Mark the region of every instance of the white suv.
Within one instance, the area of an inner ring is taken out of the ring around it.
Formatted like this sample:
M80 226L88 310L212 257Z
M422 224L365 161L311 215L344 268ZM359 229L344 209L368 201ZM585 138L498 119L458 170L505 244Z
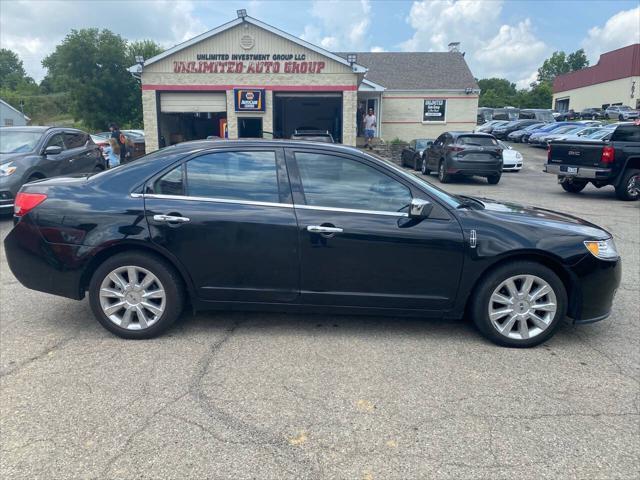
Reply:
M628 106L609 106L605 111L605 118L616 118L621 121L632 119L639 119L640 113L636 110L632 109Z

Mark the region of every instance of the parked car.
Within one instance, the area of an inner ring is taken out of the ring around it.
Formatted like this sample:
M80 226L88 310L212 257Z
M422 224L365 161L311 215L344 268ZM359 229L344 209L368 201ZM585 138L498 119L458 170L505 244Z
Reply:
M546 136L549 135L553 132L560 129L565 129L570 126L574 127L578 125L577 123L573 122L555 122L557 123L550 124L544 127L538 129L531 133L528 138L528 143L537 146L546 146L546 142L542 139Z
M540 137L540 141L548 144L551 141L558 140L566 136L572 135L576 135L580 132L586 129L588 129L591 127L586 127L583 125L569 125L554 130L550 132L546 135Z
M439 181L443 183L450 182L455 175L468 176L482 176L487 178L488 183L496 184L500 181L503 164L502 150L494 136L488 134L454 131L456 132L446 132L439 136L433 144L426 150L424 166L422 172L428 174L433 171L437 172Z
M492 129L498 126L505 125L511 121L508 120L493 120L491 121L486 123L482 125L477 127L474 129L474 133L491 133Z
M610 134L609 140L598 140L575 142L554 142L549 146L547 163L544 168L546 172L557 176L559 182L564 190L571 193L581 192L589 182L598 188L609 185L614 186L618 197L623 200L636 200L640 199L639 190L635 187L640 171L640 125L618 125Z
M98 146L95 145L88 134L80 130L69 128L24 126L20 127L0 127L0 212L8 212L13 208L15 196L24 183L57 176L101 171L107 169L107 164Z
M295 130L290 139L297 140L303 140L319 142L326 143L334 143L333 137L327 130L323 130L307 128L301 128Z
M530 119L534 119L544 123L554 122L555 120L554 112L549 109L521 109L518 116L519 120Z
M603 116L607 119L616 119L616 118L620 121L638 119L640 115L639 111L632 109L628 106L609 106L605 111Z
M552 141L588 141L594 138L598 139L602 139L606 138L607 134L611 134L614 128L597 126L593 127L586 127L574 132L568 132L556 136Z
M503 167L502 171L508 171L517 172L521 170L523 166L523 157L521 153L513 148L512 146L508 145L502 141L498 139L498 145L502 148L503 162Z
M401 153L401 161L403 166L409 166L416 170L420 170L422 166L424 153L427 148L433 143L434 139L415 139L410 141L408 145L403 150Z
M579 113L574 111L575 110L571 109L569 110L561 113L555 117L557 122L564 121L569 121L579 119L580 117Z
M538 120L532 119L534 120L518 120L502 125L496 126L492 129L491 134L498 139L505 140L509 134L517 130L519 130L528 126L540 123Z
M546 124L535 127L533 125L531 129L525 129L525 130L520 139L521 144L522 143L528 143L530 136L534 133L538 132L543 128L545 128L551 125L556 125L554 124L549 123L551 124Z
M566 214L514 204L448 194L400 168L351 147L300 141L192 141L159 150L140 160L87 178L52 179L25 185L16 199L15 225L4 240L7 263L18 280L28 288L79 300L89 293L89 303L98 321L109 331L124 338L141 339L160 335L178 318L186 301L193 310L240 308L249 309L458 318L468 314L485 336L497 344L515 347L531 347L549 339L567 315L580 324L609 316L621 273L621 262L610 233L595 225Z
M518 130L512 132L507 135L507 140L518 143L523 141L523 137L528 133L533 131L543 126L548 125L545 123L537 123L530 125Z
M602 108L592 107L594 108L587 108L582 110L579 115L579 119L588 119L595 120L604 118L604 112Z

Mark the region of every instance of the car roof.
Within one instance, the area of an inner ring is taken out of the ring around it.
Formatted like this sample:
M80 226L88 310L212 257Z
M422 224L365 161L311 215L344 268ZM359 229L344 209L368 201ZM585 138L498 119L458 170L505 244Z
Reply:
M281 139L251 139L240 139L234 140L222 139L196 140L179 143L170 147L179 150L188 150L200 148L205 149L227 147L250 147L259 146L280 147L284 148L289 147L300 147L300 146L321 148L325 149L328 148L350 153L361 153L356 147L344 145L301 140Z
M44 126L17 126L13 127L2 127L1 126L2 130L21 131L43 132L58 127Z
M486 133L482 132L464 131L449 131L447 132L443 132L449 134L453 136L454 137L458 137L463 135L467 135L480 136L489 137L493 138L493 135Z

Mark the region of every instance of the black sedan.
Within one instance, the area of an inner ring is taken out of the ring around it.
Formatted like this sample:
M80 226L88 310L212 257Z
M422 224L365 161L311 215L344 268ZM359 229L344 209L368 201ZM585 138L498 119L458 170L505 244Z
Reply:
M408 166L416 170L420 170L423 162L424 153L429 146L433 144L434 140L432 139L415 139L410 141L408 145L401 151L401 160L403 166Z
M35 127L0 127L0 212L12 212L15 196L22 185L28 182L56 176L97 172L107 169L107 161L103 158L100 148L93 142L88 134L78 129L50 127Z
M621 264L610 234L591 223L561 213L482 199L451 195L393 165L350 147L310 141L193 141L163 149L135 162L90 177L51 179L25 185L16 198L15 226L4 241L10 269L25 287L79 300L88 292L92 311L103 326L120 337L139 339L161 334L178 318L186 302L194 309L274 310L458 318L468 314L486 337L503 346L528 347L548 340L567 314L578 324L607 318L620 280Z

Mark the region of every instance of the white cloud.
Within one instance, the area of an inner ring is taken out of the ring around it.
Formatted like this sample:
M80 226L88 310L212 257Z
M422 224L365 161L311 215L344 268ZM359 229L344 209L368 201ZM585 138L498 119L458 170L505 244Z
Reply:
M312 3L311 16L317 21L306 25L301 38L329 50L335 51L340 50L364 50L369 43L369 29L371 22L371 6L369 0L361 0L357 2L346 2L335 0L316 0Z
M372 52L384 52L386 51L383 47L379 46L374 46L369 50Z
M519 88L528 88L530 83L535 80L537 69L551 50L544 42L536 37L532 23L528 18L514 25L501 24L500 19L503 6L503 1L487 2L464 0L442 0L430 1L414 1L407 21L415 31L411 38L400 44L401 49L407 51L447 51L449 42L460 42L472 72L477 78L498 77L507 78L516 83Z
M640 7L620 12L610 17L602 27L596 26L590 29L587 37L581 42L583 47L591 64L596 63L600 54L606 52L639 42L640 40Z
M182 0L152 2L142 1L130 1L122 4L109 1L77 2L54 1L36 2L21 1L17 2L2 2L2 15L0 15L0 46L14 50L24 62L26 71L37 80L41 80L45 73L40 61L56 47L72 29L91 28L106 28L129 40L152 39L166 47L179 43L201 33L207 29L193 13L194 5L192 1Z

